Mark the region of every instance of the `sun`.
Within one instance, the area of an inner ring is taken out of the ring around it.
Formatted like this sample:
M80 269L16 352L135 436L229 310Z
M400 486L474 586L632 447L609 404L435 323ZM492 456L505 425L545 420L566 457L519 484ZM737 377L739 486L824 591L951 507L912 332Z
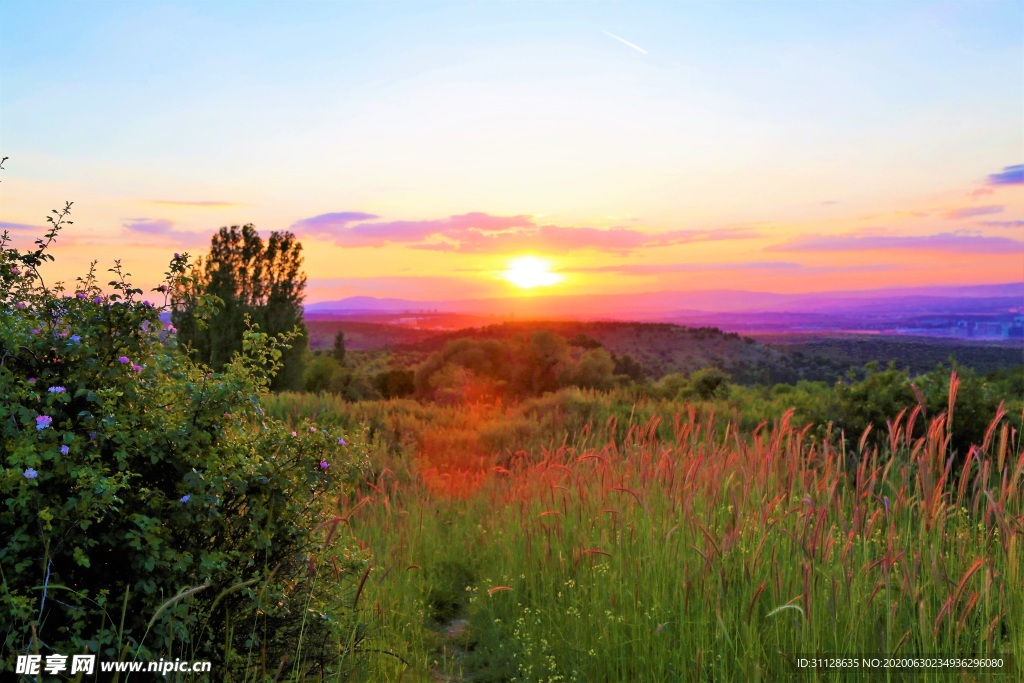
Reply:
M563 276L551 271L551 264L543 259L531 256L513 258L509 263L508 269L502 274L506 280L520 288L529 289L554 285L563 280Z

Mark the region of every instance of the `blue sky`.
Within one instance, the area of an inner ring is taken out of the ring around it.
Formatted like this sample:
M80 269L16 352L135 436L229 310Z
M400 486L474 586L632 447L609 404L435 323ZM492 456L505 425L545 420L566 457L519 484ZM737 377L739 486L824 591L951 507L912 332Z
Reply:
M510 258L534 252L566 271L641 272L663 264L673 276L566 276L559 293L682 288L713 282L798 292L824 288L936 283L949 264L949 237L999 246L959 262L955 276L967 283L1021 278L1013 223L1024 218L1021 184L989 184L988 177L1024 160L1024 3L964 2L301 3L3 2L0 6L0 154L11 157L4 179L0 223L34 225L54 206L74 199L81 232L66 240L68 270L116 244L144 279L162 271L168 249L200 251L219 226L253 221L260 229L293 229L305 240L312 293L321 298L360 293L360 279L389 295L402 295L420 279L423 299L470 291L486 296L507 291L500 271ZM830 249L807 256L837 273L828 280L775 267L732 267L765 262L787 244L835 244L843 239L875 249ZM464 215L488 217L461 232L427 228L465 223ZM322 220L338 212L376 217L350 224ZM365 238L394 234L398 222L421 240ZM1001 207L973 219L952 217L982 207Z

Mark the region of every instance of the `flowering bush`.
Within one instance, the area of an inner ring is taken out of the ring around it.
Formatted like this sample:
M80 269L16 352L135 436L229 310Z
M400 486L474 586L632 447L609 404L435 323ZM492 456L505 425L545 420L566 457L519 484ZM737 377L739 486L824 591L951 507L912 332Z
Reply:
M327 661L354 647L353 614L342 610L338 592L364 559L340 545L328 545L315 534L330 517L324 498L358 476L366 459L361 440L309 426L296 433L264 415L258 400L278 366L285 342L251 329L241 353L217 375L187 360L160 315L164 307L144 301L117 264L106 292L96 283L95 266L71 288L45 284L39 266L53 258L48 249L66 222L70 204L50 219L50 231L28 252L12 248L6 232L0 239L0 561L3 667L10 667L18 653L97 653L112 659L171 657L211 659L223 666L247 666L246 659L276 668L281 658L294 654L301 630L303 658ZM186 283L188 256L175 254L158 296ZM199 310L207 316L216 302L209 298Z

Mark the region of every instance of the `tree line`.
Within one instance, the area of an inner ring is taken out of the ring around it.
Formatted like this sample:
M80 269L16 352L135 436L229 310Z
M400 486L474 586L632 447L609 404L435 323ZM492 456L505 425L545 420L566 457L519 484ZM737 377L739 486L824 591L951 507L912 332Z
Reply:
M243 226L222 227L213 237L209 254L195 263L190 276L172 292L173 307L171 319L178 332L179 342L193 360L219 372L243 349L243 336L249 325L258 325L261 331L276 336L291 334L288 348L282 350L282 368L272 380L271 390L296 389L301 387L308 334L303 318L303 302L307 278L302 269L302 245L290 231L273 231L265 241L251 223ZM195 315L203 303L203 295L214 295L218 310L215 315L202 317Z

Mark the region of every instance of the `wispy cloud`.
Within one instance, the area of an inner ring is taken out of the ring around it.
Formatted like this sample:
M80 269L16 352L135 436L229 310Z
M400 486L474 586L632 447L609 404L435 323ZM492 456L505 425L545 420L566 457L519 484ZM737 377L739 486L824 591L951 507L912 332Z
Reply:
M553 225L543 225L524 230L490 234L471 232L459 236L445 235L457 240L425 243L410 245L416 249L482 254L487 253L506 253L528 250L537 250L549 253L560 253L585 250L623 254L642 248L670 246L695 242L750 238L759 236L758 232L748 228L724 228L717 230L684 230L659 233L650 233L628 228L616 228L605 230L587 227L564 227Z
M35 231L40 232L40 236L47 228L40 226L6 221L0 221L0 231L6 230L22 232Z
M122 225L131 232L141 233L153 235L163 235L168 234L174 231L174 222L166 219L135 219Z
M977 224L985 227L1004 228L1015 228L1024 227L1024 220L1012 220L1008 221L982 221Z
M776 261L750 262L670 264L625 264L574 268L564 269L563 272L580 273L616 273L638 275L657 275L678 272L713 271L726 270L770 270L785 271L798 270L803 267L800 263Z
M755 261L753 262L730 262L687 264L627 264L563 269L559 272L578 273L616 273L630 275L664 275L672 273L680 273L714 271L750 271L770 273L796 273L807 274L833 272L856 272L890 270L892 266L880 264L867 264L831 266L807 266L798 262L776 261Z
M958 220L983 215L1002 213L1006 206L1000 205L985 205L987 206L966 207L955 209L948 211L944 214L945 218L952 220Z
M407 221L359 222L367 214L344 212L319 216L299 221L292 225L292 230L330 237L337 245L349 247L381 247L394 244L403 245L413 249L465 253L506 253L524 250L537 250L559 253L582 250L624 253L640 248L666 246L693 242L752 238L761 234L749 227L730 227L712 230L680 230L656 233L625 227L606 229L538 224L528 215L496 216L481 212L475 212L431 220Z
M359 212L337 212L323 214L298 221L291 226L293 230L316 234L334 235L338 231L346 229L353 222L372 220L378 218L377 215Z
M177 229L173 220L161 219L137 218L129 220L123 224L123 228L131 234L146 236L152 238L164 238L177 244L189 246L195 246L209 243L210 233Z
M966 231L915 236L889 235L857 235L803 236L787 242L766 248L766 251L779 252L793 252L899 250L914 250L936 252L991 254L1024 253L1024 241L1016 240L1004 237L989 237Z
M988 185L1017 185L1024 184L1024 164L1020 164L1006 167L1000 172L988 175Z
M182 206L216 208L242 206L243 204L233 202L221 201L198 201L176 200L148 200L143 203L159 205Z
M606 30L604 30L603 33L608 36L637 51L644 55L648 54L646 50L631 42L617 35Z

